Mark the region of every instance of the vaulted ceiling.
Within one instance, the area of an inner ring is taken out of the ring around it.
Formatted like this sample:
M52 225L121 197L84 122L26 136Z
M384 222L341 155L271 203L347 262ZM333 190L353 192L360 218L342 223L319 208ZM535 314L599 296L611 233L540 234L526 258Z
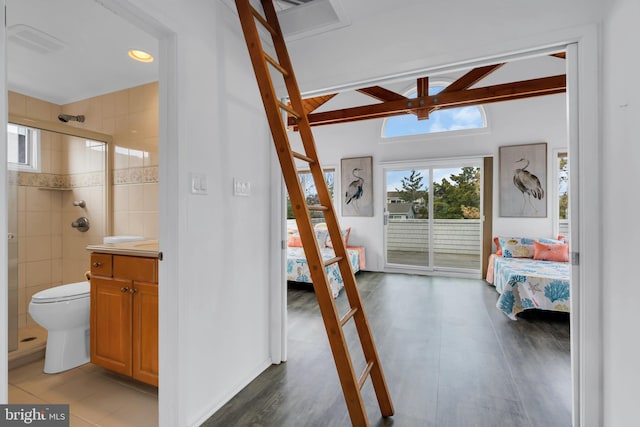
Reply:
M158 60L147 64L135 62L128 57L127 51L133 48L145 50L154 55L158 55L158 43L155 38L137 28L96 1L76 0L6 0L7 28L7 68L9 89L58 104L64 104L102 94L158 80ZM547 75L535 75L520 72L521 77L494 80L491 88L477 89L486 79L464 89L453 91L453 87L437 98L422 97L414 101L422 108L408 105L409 100L395 88L370 87L360 89L361 93L368 95L371 106L330 114L311 105L324 102L320 99L309 100L311 118L319 123L327 123L352 120L363 115L383 116L394 109L402 114L418 112L422 115L436 108L448 108L471 100L487 102L491 99L524 96L522 92L555 90L563 83L559 81L543 80L520 84L518 88L494 85L531 80L561 74L557 72ZM314 37L320 31L330 31L362 18L358 16L341 16L341 9L324 10L323 7L339 5L338 0L325 1L299 0L275 0L277 9L282 12L282 26L291 25L290 37ZM323 14L328 18L336 17L337 21L320 23L311 19ZM486 75L491 80L510 67L501 67ZM220 0L232 8L234 0ZM305 26L316 26L305 33ZM434 78L425 74L423 78ZM465 70L469 73L480 71Z
M358 105L335 109L318 110L338 94L334 93L303 99L303 106L311 126L342 123L407 114L413 114L419 119L428 119L430 113L434 111L473 105L480 105L562 93L566 93L565 56L563 52L507 63L499 63L468 69L448 83L442 91L434 95L429 95L429 76L417 77L414 86L416 95L410 98L397 91L378 85L358 88L354 90L369 97ZM537 75L532 78L524 78L524 74L516 72L505 72L500 77L498 71L514 67L518 62L527 64L541 73L546 69L551 75ZM295 128L296 119L289 115L287 124ZM489 76L494 77L494 81L489 80ZM557 62L546 66L545 63Z

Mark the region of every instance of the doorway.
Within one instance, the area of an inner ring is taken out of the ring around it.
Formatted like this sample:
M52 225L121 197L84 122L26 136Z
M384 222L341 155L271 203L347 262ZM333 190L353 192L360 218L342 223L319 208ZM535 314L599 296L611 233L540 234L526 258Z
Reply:
M71 240L77 243L68 261L61 261L48 270L57 277L51 281L52 286L80 280L89 266L87 244L102 243L103 236L116 233L133 234L134 226L141 225L139 233L149 238L159 237L158 177L159 173L158 143L159 137L159 114L168 114L158 108L159 97L166 96L159 93L157 72L151 80L134 81L129 85L109 88L103 93L93 86L94 80L102 81L100 73L86 72L78 78L72 78L74 67L68 63L57 69L51 64L31 69L44 68L53 76L62 69L64 77L58 86L73 85L77 98L57 100L54 92L38 96L35 92L37 84L24 86L21 80L33 74L17 72L9 66L17 61L53 60L51 54L38 56L37 47L28 45L18 32L22 29L15 13L18 7L27 9L27 15L48 19L47 26L42 27L48 34L56 31L77 36L62 39L90 44L97 50L100 43L94 43L93 37L117 43L123 35L113 24L114 20L142 32L146 24L120 1L118 5L81 1L73 7L63 7L58 3L54 6L62 11L66 18L91 27L90 31L79 30L71 25L66 26L39 8L42 4L36 1L7 2L7 28L14 26L7 34L8 87L10 112L44 121L52 125L58 133L62 128L81 131L103 132L115 137L108 151L103 145L90 142L86 136L64 152L51 149L52 156L41 158L43 165L71 167L71 163L90 168L97 153L109 177L95 180L91 170L69 169L68 188L58 189L59 177L49 172L45 179L54 183L53 188L30 192L39 199L47 199L50 205L63 206L62 213L52 213L66 231L84 208L89 213L90 231L82 234L72 229ZM100 381L105 376L89 364L56 378L43 376L40 368L31 381L37 388L37 382L55 379L65 383L57 390L61 396L85 397L83 405L87 413L99 408L90 395L104 393L122 387L122 396L140 395L145 402L138 410L126 402L126 396L122 401L122 412L135 418L136 410L144 411L149 423L157 426L158 390L131 383L114 385L112 380ZM25 397L10 374L8 401L19 402ZM78 189L99 182L102 187L102 195L84 194ZM105 27L89 24L97 15L107 22L108 36L101 32ZM74 381L83 378L89 385L86 392L74 387ZM58 245L66 249L65 238L52 237L60 245L49 244L52 254ZM118 209L121 220L111 221L107 218ZM146 32L145 40L151 39L158 45L157 37ZM100 209L105 212L104 220L94 217ZM91 234L90 242L77 238ZM118 53L127 58L127 51L118 49ZM61 50L73 51L70 43ZM27 100L12 105L11 101L16 99ZM115 169L118 180L110 179ZM29 319L23 309L21 318ZM113 198L116 202L115 209L111 209ZM94 417L107 415L95 412ZM10 201L7 211L15 205ZM157 48L154 52L158 64ZM15 111L16 105L23 110ZM96 201L101 201L102 210ZM2 393L3 401L8 396ZM13 79L18 74L20 79Z
M459 159L450 161L427 161L408 164L386 165L384 169L384 187L386 191L384 226L384 244L385 268L430 272L453 272L479 275L482 257L482 223L480 219L482 204L482 159Z

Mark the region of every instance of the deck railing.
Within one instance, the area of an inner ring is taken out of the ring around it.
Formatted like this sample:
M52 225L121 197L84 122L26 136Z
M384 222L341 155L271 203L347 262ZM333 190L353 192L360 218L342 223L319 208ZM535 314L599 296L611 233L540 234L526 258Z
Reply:
M481 224L479 219L435 219L433 223L433 251L439 253L462 254L479 255L481 247ZM429 219L389 219L387 231L387 251L429 252ZM569 233L569 225L567 220L561 220L559 224L559 232L566 237Z
M480 219L435 219L433 223L433 250L440 253L463 254L479 255L481 246ZM387 231L387 250L394 251L426 252L430 251L429 242L429 219L415 219L399 220L389 219Z

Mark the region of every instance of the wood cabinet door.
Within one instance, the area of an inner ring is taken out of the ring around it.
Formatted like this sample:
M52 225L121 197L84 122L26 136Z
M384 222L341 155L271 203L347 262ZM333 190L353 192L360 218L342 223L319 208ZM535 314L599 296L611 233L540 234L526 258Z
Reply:
M102 278L93 276L91 280L91 311L90 322L91 332L90 336L91 362L102 367L130 376L132 372L132 330L131 319L132 309L131 304L132 298L129 292L133 283L127 280Z
M154 283L134 282L135 293L133 295L133 378L157 386L158 384L158 285Z

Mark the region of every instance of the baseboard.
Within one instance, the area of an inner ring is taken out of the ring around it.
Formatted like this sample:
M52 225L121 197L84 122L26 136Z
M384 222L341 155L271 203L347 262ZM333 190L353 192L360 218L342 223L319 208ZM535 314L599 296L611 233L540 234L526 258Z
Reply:
M21 355L14 358L9 357L8 364L8 369L11 370L45 358L46 347L42 347L26 354Z

